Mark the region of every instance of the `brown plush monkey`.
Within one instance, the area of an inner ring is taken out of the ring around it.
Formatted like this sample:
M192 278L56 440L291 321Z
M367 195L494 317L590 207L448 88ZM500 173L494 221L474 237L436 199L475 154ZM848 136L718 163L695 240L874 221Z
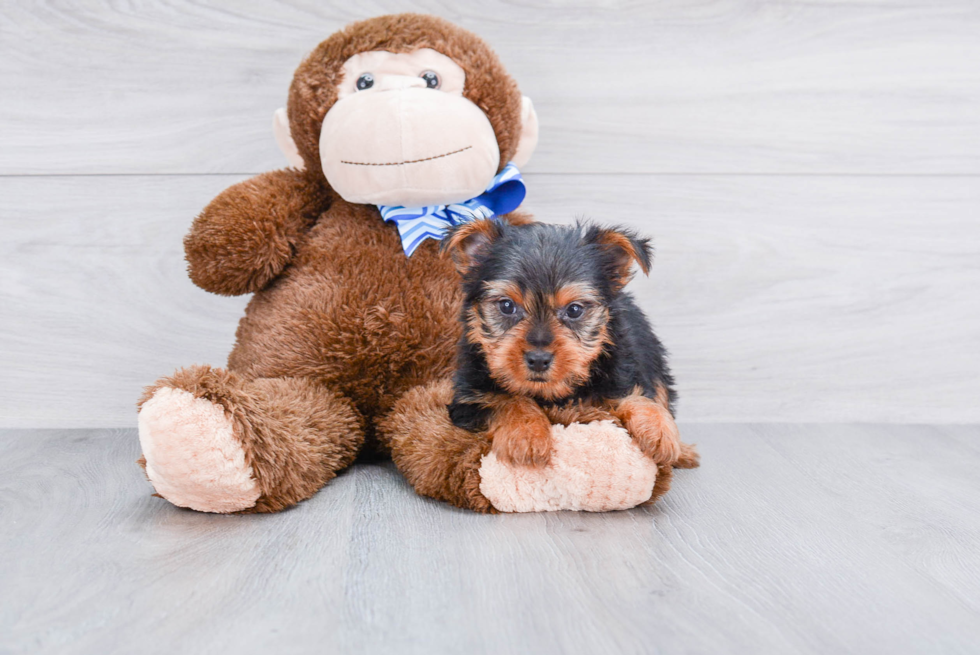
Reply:
M525 164L537 141L537 116L491 50L479 38L439 18L407 14L381 17L352 24L320 44L295 71L286 111L275 114L275 134L294 167L263 174L227 189L204 209L184 241L190 276L203 289L225 295L255 293L237 330L237 341L224 370L202 365L183 369L147 388L140 402L139 428L145 472L160 496L177 505L210 512L267 512L281 510L311 496L360 454L388 454L420 493L478 511L569 508L604 509L637 504L664 490L668 475L657 476L656 466L631 452L627 436L619 456L609 457L609 439L623 439L623 431L608 421L565 428L578 430L577 444L598 444L611 468L597 477L622 475L621 498L593 506L580 499L592 492L555 475L544 481L558 491L521 499L510 492L522 474L492 461L480 475L490 438L453 428L445 412L457 338L460 297L454 263L439 255L439 228L426 218L417 223L385 222L381 209L397 218L403 207L443 207L477 198L513 164ZM521 223L529 218L510 212L502 219ZM588 447L574 453L588 467Z

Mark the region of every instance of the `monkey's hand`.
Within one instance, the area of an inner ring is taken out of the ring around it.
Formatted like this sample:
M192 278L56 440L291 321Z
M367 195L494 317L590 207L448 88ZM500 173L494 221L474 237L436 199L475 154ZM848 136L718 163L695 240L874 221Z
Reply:
M192 281L205 290L222 295L238 295L259 291L281 273L292 257L295 246L324 210L329 206L331 193L323 180L305 171L286 169L263 174L229 187L215 198L195 220L183 243Z
M494 405L489 430L492 441L492 450L499 460L505 464L538 468L546 466L551 459L552 445L551 424L544 412L533 400L526 398L507 398Z
M618 401L611 412L621 421L643 452L659 465L676 465L682 454L682 445L679 439L679 433L673 417L668 409L654 400L638 394L633 394ZM696 450L693 455L696 459Z

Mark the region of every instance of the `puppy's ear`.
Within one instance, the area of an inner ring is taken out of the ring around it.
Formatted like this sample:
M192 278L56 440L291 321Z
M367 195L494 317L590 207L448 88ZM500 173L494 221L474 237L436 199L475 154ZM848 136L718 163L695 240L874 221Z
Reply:
M502 228L497 221L490 219L482 219L461 224L452 228L442 242L441 250L451 255L460 273L465 274L471 270L488 253L493 242L501 236Z
M605 228L594 225L588 225L583 228L583 242L597 245L607 257L608 276L618 290L627 284L632 277L632 264L637 263L644 274L648 274L652 263L653 252L649 239L639 237L633 230L622 228Z

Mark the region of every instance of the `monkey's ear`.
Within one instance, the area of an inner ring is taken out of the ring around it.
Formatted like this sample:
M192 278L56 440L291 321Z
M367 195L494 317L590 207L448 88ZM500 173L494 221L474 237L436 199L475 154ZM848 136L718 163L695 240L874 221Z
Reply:
M514 163L518 168L522 168L530 159L537 145L539 129L538 124L538 119L531 100L526 96L522 96L522 101L521 134L516 151L512 159Z
M280 149L285 156L290 166L299 170L305 170L305 164L291 135L288 116L285 108L280 108L274 113L273 124L273 130L275 139Z
M607 256L608 275L617 289L621 288L627 284L632 277L632 266L635 261L646 276L649 272L652 262L652 249L649 239L641 238L632 230L623 228L604 228L590 224L583 230L583 242L597 245Z
M490 219L482 219L461 224L452 228L442 242L441 248L443 252L451 255L459 272L466 275L490 250L492 243L502 235L502 228L497 221Z

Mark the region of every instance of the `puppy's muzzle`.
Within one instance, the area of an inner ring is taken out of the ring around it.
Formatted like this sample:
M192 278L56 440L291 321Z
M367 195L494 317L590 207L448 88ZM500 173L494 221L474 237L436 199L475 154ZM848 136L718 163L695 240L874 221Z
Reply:
M553 359L553 354L543 350L533 350L525 353L524 358L527 366L532 372L539 373L547 371L551 366Z

